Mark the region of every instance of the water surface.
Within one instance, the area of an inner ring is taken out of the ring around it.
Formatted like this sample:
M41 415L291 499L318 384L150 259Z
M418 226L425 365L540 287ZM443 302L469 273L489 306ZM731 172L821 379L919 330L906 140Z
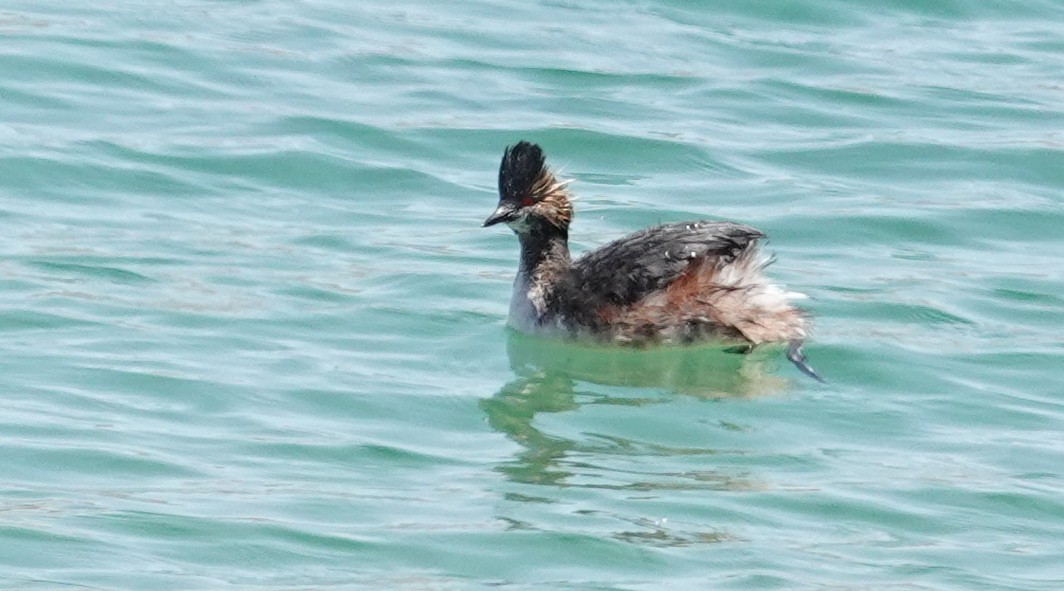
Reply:
M150 7L126 1L99 7L30 2L0 9L0 224L0 479L0 586L6 589L919 589L1056 590L1064 586L1062 323L1064 195L1064 5L1046 0L1018 4L798 2L776 7L734 1L701 7L665 0L638 2L281 3L190 1ZM809 381L772 351L745 359L709 348L638 353L559 344L512 334L503 327L518 251L505 228L478 228L493 206L496 168L503 147L520 139L539 142L579 196L571 242L578 253L654 223L703 218L745 222L770 234L774 278L806 294L818 328L806 351L829 385Z

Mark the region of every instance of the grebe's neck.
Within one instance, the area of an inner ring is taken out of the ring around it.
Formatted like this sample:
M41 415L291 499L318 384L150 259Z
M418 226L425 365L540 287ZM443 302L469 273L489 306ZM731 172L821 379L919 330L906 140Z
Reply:
M520 242L521 253L519 274L539 280L550 278L541 276L545 271L548 275L566 270L572 265L568 245L568 228L561 228L544 220L538 220L532 219L527 221L527 226L516 231Z
M557 227L542 219L532 220L526 218L518 224L510 224L519 237L521 251L520 264L516 277L510 305L509 324L522 332L539 332L551 325L552 314L551 303L560 281L572 267L567 241L567 229Z

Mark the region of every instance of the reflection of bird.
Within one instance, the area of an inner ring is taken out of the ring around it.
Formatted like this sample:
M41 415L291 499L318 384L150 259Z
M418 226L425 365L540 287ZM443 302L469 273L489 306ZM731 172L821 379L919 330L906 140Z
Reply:
M767 395L781 391L786 380L763 373L761 355L729 355L703 347L688 348L670 347L647 350L634 350L617 347L589 347L574 343L552 342L512 332L507 347L510 364L517 376L491 397L478 401L490 426L523 448L510 460L502 463L496 468L514 482L643 490L666 489L748 490L761 487L750 475L710 466L674 472L661 469L663 456L717 455L730 452L703 445L671 447L659 441L643 441L613 422L616 429L568 432L551 428L557 421L543 419L543 415L573 413L561 422L581 421L580 415L605 406L668 406L675 393L715 399ZM582 478L582 484L573 483L573 476L599 475L602 464L619 455L637 461L640 456L654 456L644 469L613 472L608 482ZM719 420L708 405L705 416L695 419L700 423L729 431L744 429ZM707 364L722 371L705 371Z
M808 322L802 311L789 304L798 294L786 292L761 274L771 260L757 249L757 241L765 235L750 227L722 221L665 224L631 234L571 261L568 246L568 229L573 213L565 182L560 182L546 166L541 148L523 141L505 150L499 173L500 200L496 210L484 223L485 227L504 221L520 238L521 258L509 312L509 324L524 332L573 336L631 345L676 344L713 340L729 341L749 348L767 342L788 342L787 357L806 374L821 380L802 355L801 346L808 333Z
M645 349L634 349L630 347L592 346L577 342L558 342L511 332L507 340L507 352L511 367L519 377L550 376L570 379L572 383L645 389L710 399L770 396L786 390L786 381L772 374L774 364L767 351L755 351L745 355L731 355L711 346L677 347L661 347ZM619 404L638 404L663 401L659 394L644 399L630 392L613 400Z

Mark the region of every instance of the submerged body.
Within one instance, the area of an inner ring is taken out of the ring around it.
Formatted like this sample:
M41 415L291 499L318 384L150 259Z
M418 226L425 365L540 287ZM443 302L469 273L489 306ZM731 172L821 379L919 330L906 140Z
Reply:
M520 239L521 259L510 307L509 323L522 332L558 335L638 346L714 341L741 345L747 349L763 343L788 342L788 358L807 374L821 380L805 361L800 346L809 333L805 314L790 303L802 295L786 292L763 276L770 259L759 252L757 241L765 236L753 228L729 222L711 221L665 224L630 234L572 261L568 247L568 230L573 211L564 183L557 180L546 166L540 147L522 141L506 150L499 170L499 208L484 222L485 226L506 222Z

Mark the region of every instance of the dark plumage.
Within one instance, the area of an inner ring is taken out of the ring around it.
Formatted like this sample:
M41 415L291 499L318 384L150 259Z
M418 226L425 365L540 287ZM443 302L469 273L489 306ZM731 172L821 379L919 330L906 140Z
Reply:
M541 149L538 145L523 141L506 149L500 166L498 183L500 199L518 202L523 198L535 195L534 187L537 181L545 177L548 173L545 166L545 158Z
M612 305L626 305L634 303L653 292L664 288L674 281L698 258L713 257L726 264L732 262L748 247L764 235L753 228L729 222L698 221L663 225L639 231L607 244L579 259L573 266L573 276L576 282L583 286L588 297L601 298Z
M714 339L752 347L765 342L789 342L787 357L804 372L820 381L801 353L801 344L809 332L805 315L788 301L800 295L786 292L763 277L762 270L771 261L757 250L757 241L765 235L747 226L720 220L667 224L635 232L571 262L567 234L573 213L564 182L559 182L546 166L541 148L533 143L521 142L506 149L500 166L498 207L483 225L506 222L520 238L521 258L510 310L510 324L521 331L555 333L639 346L661 343L686 343Z

